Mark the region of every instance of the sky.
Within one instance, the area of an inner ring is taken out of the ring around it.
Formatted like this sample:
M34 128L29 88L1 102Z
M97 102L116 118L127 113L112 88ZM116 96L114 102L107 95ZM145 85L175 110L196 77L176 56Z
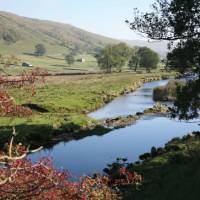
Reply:
M124 39L128 40L141 39L140 36L131 31L125 22L126 19L130 20L133 16L133 9L138 8L142 11L147 11L150 9L150 5L156 0L0 0L0 10L15 13L22 16L40 19L43 19L61 22L73 25L88 31L99 34L118 39Z

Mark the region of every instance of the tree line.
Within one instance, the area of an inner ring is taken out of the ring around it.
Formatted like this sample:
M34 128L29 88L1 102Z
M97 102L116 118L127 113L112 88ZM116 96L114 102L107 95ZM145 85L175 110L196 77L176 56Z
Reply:
M132 48L127 45L124 43L118 43L120 44L109 45L99 51L95 56L97 60L99 68L107 73L111 73L112 71L116 71L121 72L126 65L131 70L137 71L138 68L143 69L141 68L146 69L147 72L150 72L152 68L153 69L157 68L158 65L160 61L160 58L158 54L149 48L147 47L142 47Z
M147 72L150 72L152 68L153 69L157 68L159 61L160 63L160 58L158 54L149 48L147 47L139 47L133 48L129 47L126 43L121 43L117 44L112 44L108 45L104 48L100 49L95 55L99 68L103 71L110 73L113 71L116 71L121 72L126 65L131 70L137 71L138 68L146 69ZM65 59L66 63L70 66L76 61L75 56L76 56L76 52L75 51L71 51L70 53L65 55ZM42 44L37 44L35 47L35 55L38 56L42 56L46 53L46 49L44 45Z

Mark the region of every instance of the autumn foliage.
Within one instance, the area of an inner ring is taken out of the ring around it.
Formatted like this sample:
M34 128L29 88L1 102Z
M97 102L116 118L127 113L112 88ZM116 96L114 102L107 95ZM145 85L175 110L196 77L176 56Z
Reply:
M26 199L30 200L34 199L39 200L47 199L52 200L86 200L90 199L95 200L109 200L120 199L120 194L117 189L121 186L132 185L130 184L137 185L142 183L142 176L134 172L130 172L127 168L123 167L118 169L117 173L119 173L120 177L116 179L109 175L105 176L97 174L92 177L88 176L81 177L79 181L75 182L71 181L69 172L65 171L60 172L55 169L52 164L52 160L48 158L42 159L36 163L32 163L30 160L26 159L27 153L32 153L40 150L41 148L34 150L30 150L29 147L26 148L20 144L14 146L14 137L16 136L15 129L13 129L13 136L9 145L7 145L7 151L1 152L0 157L0 197L3 199Z
M106 200L118 199L117 195L107 184L107 179L103 177L99 176L92 178L88 176L81 179L80 182L73 182L69 181L69 177L70 177L68 172L59 172L54 169L51 162L48 158L46 158L34 164L30 161L25 159L21 159L13 162L5 169L0 169L1 177L2 179L8 177L10 180L0 186L0 194L1 198L6 199L33 199L42 200L47 199L70 200L81 199L79 200L94 199L108 199Z
M15 77L11 77L3 75L0 75L0 88L1 86L0 93L0 116L9 117L27 117L31 115L32 115L32 111L28 108L16 104L14 98L10 96L6 90L6 89L11 88L19 88L23 87L28 89L31 93L33 96L35 93L35 84L37 81L44 82L45 78L46 72L39 69L35 69L35 70L29 72L25 72L25 71L19 76Z
M20 144L14 146L13 142L15 135L15 130L14 134L9 145L8 146L7 153L1 153L0 160L1 165L0 170L0 197L4 199L36 199L41 200L45 199L72 200L78 199L82 200L87 199L105 199L109 200L115 199L119 199L117 194L109 185L110 181L108 177L104 176L97 175L93 178L88 176L81 178L79 182L73 182L69 180L70 175L67 171L61 172L55 170L50 159L45 158L34 164L29 160L26 159L27 154L31 152L29 148L25 148Z

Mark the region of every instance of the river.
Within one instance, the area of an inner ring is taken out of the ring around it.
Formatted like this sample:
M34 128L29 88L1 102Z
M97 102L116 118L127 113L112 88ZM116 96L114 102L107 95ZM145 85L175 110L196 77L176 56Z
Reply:
M197 123L190 123L173 119L173 120L166 117L156 116L152 117L148 116L141 119L133 125L123 128L111 131L107 134L102 136L94 136L86 137L80 140L76 140L67 142L61 142L50 149L45 149L29 156L34 162L45 156L50 156L53 160L54 166L58 169L67 169L75 176L88 175L96 172L100 172L109 164L116 160L117 157L126 158L131 161L138 161L138 156L146 152L149 152L152 146L159 147L163 147L165 143L175 137L180 137L193 131L199 131L199 127ZM102 108L94 112L89 114L89 116L96 119L111 118L111 117L124 116L145 110L144 109L152 107L155 103L152 98L152 94L153 88L159 86L167 84L168 80L163 80L144 84L143 86L136 91L121 97L117 98Z

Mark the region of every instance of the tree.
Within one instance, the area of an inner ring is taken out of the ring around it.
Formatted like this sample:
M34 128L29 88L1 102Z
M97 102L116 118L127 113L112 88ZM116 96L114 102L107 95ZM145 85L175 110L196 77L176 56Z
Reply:
M109 73L111 73L113 69L117 70L120 72L121 72L123 67L129 59L130 58L132 49L129 47L124 43L120 43L116 45L109 45L107 46L99 52L96 56L98 64L100 68L101 69Z
M110 73L112 72L112 68L113 68L115 64L112 52L113 50L113 49L112 45L110 45L106 46L103 50L102 48L99 53L95 55L96 59L97 59L98 65L99 66L101 70L108 72L106 73Z
M115 57L116 63L116 69L120 72L122 71L123 65L124 67L126 63L127 63L131 56L133 49L132 49L124 43L120 43L118 44L113 46L113 52Z
M129 61L128 65L130 70L134 70L136 72L140 64L140 58L138 54L138 50L134 52Z
M42 56L46 53L46 49L44 45L42 44L37 44L35 47L35 55L38 56Z
M145 47L141 47L143 48L139 48L138 53L139 61L139 65L141 68L145 68L147 72L150 72L151 69L153 69L157 68L158 64L160 60L159 55L155 52L149 48Z
M75 60L74 56L71 54L69 54L65 56L65 60L67 63L67 64L71 66L73 63L74 65Z
M189 81L184 88L178 90L177 99L175 103L174 115L177 115L181 118L189 119L199 116L200 106L200 27L200 0L157 0L153 5L153 11L145 13L141 13L135 8L134 18L131 23L127 20L126 22L129 23L131 29L144 35L151 39L156 40L165 40L169 41L169 51L167 58L167 66L178 71L182 73L189 71L195 72L197 76L197 80Z

